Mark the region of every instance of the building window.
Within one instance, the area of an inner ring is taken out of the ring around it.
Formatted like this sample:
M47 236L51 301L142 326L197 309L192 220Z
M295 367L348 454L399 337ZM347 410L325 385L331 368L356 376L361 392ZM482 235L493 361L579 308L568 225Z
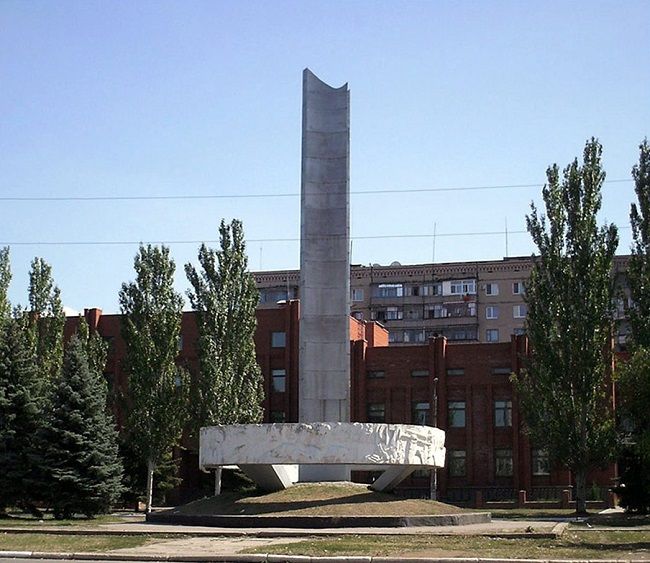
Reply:
M513 464L512 449L495 449L495 475L498 477L511 477L513 474Z
M495 427L512 427L512 400L494 400L494 419Z
M417 342L421 343L425 341L425 334L424 330L416 329L409 330L403 330L403 340L405 343L412 342Z
M284 348L286 345L286 332L272 332L271 337L271 348Z
M512 373L512 369L509 367L496 367L492 368L492 374L495 375L509 375Z
M462 428L466 426L466 414L465 401L448 401L448 426L455 428Z
M362 288L353 288L351 291L351 300L354 302L360 302L364 300L364 289Z
M513 294L518 295L522 295L526 292L525 291L524 283L520 281L517 281L512 283L512 290Z
M430 402L414 402L413 405L413 411L412 416L413 424L422 425L428 425L430 416Z
M450 294L455 295L476 294L476 281L473 279L466 279L462 280L452 280L450 283Z
M447 308L441 305L426 306L425 316L427 319L438 318L444 318L448 317L448 313Z
M449 376L463 376L465 373L464 368L448 368L445 373Z
M396 307L386 307L386 309L381 309L371 312L371 320L377 320L381 322L387 320L401 320L403 317L403 312L400 308Z
M497 329L487 329L486 332L486 342L492 342L490 343L499 342L499 330Z
M497 283L488 283L486 284L485 285L485 294L494 296L499 295L499 287Z
M513 329L513 334L518 336L525 335L526 333L526 329L522 327L518 327Z
M466 450L448 450L448 459L449 475L452 477L462 477L466 475Z
M429 375L429 371L425 369L417 369L411 371L411 376L414 377L428 377Z
M404 295L407 296L418 296L420 295L420 291L421 289L419 285L414 285L410 286L405 286L404 289Z
M369 403L367 406L367 418L368 422L375 423L381 423L385 422L385 407L384 403Z
M421 307L419 307L415 309L411 309L407 310L406 314L406 318L410 320L418 320L422 318L423 311Z
M498 307L496 306L487 306L485 310L485 318L488 319L498 319Z
M385 376L385 372L382 370L368 370L367 373L367 378L370 379L383 379Z
M375 290L375 297L383 298L394 297L403 297L403 284L379 284Z
M364 315L362 311L355 311L351 313L351 316L357 320L362 321L364 317Z
M550 475L550 464L549 455L547 451L543 449L532 449L532 471L533 475Z
M271 376L272 374L272 391L276 393L284 393L286 390L286 373L285 369L272 369Z
M402 342L402 339L403 335L401 331L389 331L389 343L397 343Z
M513 305L513 318L519 319L521 318L525 318L527 314L527 306L524 304Z
M434 296L442 294L442 284L438 283L434 283L436 284L423 285L421 289L421 296Z
M270 414L270 422L273 423L281 423L285 422L286 418L285 413L284 411L271 411Z

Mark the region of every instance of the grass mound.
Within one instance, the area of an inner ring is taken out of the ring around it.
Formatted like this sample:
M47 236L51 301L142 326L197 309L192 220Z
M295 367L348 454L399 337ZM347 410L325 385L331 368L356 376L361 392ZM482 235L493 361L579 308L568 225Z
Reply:
M225 493L219 496L201 499L173 509L169 513L188 515L244 515L267 516L413 516L464 513L463 509L435 501L419 499L406 499L390 494L371 491L366 486L352 483L305 483L296 485L281 491L253 496L248 496L232 493Z

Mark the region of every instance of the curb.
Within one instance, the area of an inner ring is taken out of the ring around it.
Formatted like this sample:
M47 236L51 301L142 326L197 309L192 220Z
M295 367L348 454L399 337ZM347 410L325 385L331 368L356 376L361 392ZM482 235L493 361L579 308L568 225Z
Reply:
M143 555L103 553L61 553L18 551L0 551L0 558L18 558L93 561L101 560L112 561L144 561L177 563L206 563L210 562L221 563L369 563L567 563L567 560L549 559L470 558L429 558L338 556L318 557L270 554L242 554L202 556L176 556L141 554ZM648 563L647 559L641 560L633 559L601 560L575 559L569 563Z
M169 511L146 514L146 523L153 523L210 527L243 528L290 528L297 529L352 528L366 527L381 528L396 528L430 526L460 526L472 524L487 523L491 522L491 514L487 512L409 516L272 516L200 515L177 514Z

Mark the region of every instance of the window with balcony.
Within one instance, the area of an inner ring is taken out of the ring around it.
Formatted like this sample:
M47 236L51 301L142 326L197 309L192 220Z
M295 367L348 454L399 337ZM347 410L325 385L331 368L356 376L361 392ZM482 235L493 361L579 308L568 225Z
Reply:
M512 400L494 400L494 419L495 427L500 427L500 428L512 426Z
M485 311L485 318L489 320L491 320L498 319L499 314L498 307L496 306L486 306Z
M445 306L438 304L434 305L430 305L426 306L425 312L425 316L427 319L440 318L445 318L449 317L447 308Z
M498 477L511 477L513 474L513 462L512 449L495 449L495 475Z
M448 427L453 428L464 428L466 424L466 405L465 401L448 401Z
M421 295L426 296L436 296L442 294L442 284L440 283L431 284L423 285L421 289Z
M454 295L476 294L476 280L472 279L466 279L462 280L452 280L450 283L450 293Z
M380 298L403 297L404 291L403 284L379 284L375 289L374 296Z
M425 331L421 329L410 329L403 331L403 342L408 343L421 343L425 341Z

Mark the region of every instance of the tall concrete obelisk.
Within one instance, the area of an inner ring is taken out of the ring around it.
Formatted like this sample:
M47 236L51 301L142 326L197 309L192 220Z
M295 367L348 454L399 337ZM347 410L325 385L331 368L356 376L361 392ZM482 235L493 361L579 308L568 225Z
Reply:
M349 274L350 270L349 247L350 218L349 211L349 91L347 85L334 89L319 79L308 69L304 69L303 76L302 167L301 190L301 270L300 295L301 299L299 381L299 422L350 422Z

